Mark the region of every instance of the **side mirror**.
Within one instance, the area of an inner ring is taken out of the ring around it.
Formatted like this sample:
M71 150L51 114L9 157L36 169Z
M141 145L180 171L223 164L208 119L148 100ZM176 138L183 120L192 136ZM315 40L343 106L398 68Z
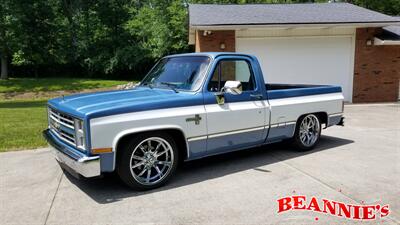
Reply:
M216 93L215 94L217 104L222 105L225 103L224 93L229 93L233 95L238 95L242 93L242 85L240 81L226 81L224 86L220 92Z
M224 92L229 93L235 95L240 95L242 92L242 85L240 81L226 81L224 86L223 89Z

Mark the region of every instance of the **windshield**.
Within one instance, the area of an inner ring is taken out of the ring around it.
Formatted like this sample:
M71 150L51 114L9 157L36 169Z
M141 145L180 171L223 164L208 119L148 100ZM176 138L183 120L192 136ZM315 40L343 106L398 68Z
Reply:
M184 56L180 57L162 58L156 65L146 76L142 81L141 85L145 86L154 87L168 87L176 89L194 91L198 89L201 85L206 71L210 61L210 57L200 56Z

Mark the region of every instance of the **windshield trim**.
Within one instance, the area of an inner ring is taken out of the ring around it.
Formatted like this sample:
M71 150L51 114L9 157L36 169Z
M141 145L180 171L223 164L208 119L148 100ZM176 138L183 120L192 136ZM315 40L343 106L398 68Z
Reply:
M144 85L143 82L143 81L158 64L164 59L176 58L193 57L204 57L209 59L209 61L206 70L204 71L204 75L201 81L201 85L196 89L192 90L187 89L175 88L176 90L186 92L199 92L202 88L206 79L207 79L211 66L213 63L213 58L207 55L194 56L192 55L173 55L171 56L167 56L160 59L155 64L148 72L140 82L138 86L145 87L149 87L148 85ZM167 89L172 90L168 87L164 86L152 86L152 89L156 89L154 88L161 89Z

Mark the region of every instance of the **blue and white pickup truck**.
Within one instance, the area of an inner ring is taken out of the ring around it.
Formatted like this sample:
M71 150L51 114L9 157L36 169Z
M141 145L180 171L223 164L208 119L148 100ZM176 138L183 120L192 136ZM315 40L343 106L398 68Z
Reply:
M95 177L103 173L116 171L123 181L129 186L135 189L144 190L161 186L173 176L179 162L197 159L204 157L258 146L289 139L299 150L309 150L319 142L322 126L343 125L343 95L339 86L266 84L260 66L256 58L252 55L233 53L192 53L168 56L160 60L151 70L139 85L131 89L74 95L52 99L48 103L49 128L44 131L44 136L53 148L60 165L71 173L87 177Z

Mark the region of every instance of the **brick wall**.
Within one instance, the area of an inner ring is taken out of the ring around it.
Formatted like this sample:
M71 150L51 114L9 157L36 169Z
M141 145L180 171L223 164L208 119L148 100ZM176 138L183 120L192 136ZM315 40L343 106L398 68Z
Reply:
M196 47L195 51L198 52L234 52L235 50L235 31L231 30L227 31L211 31L211 34L207 34L206 36L203 35L204 31L200 30L201 31L196 31ZM225 43L225 49L220 49L221 43Z
M353 103L368 102L392 102L397 101L399 92L400 64L400 46L373 46L367 46L366 42L369 39L373 40L374 36L382 32L382 28L358 28L356 33L355 60L353 90Z

